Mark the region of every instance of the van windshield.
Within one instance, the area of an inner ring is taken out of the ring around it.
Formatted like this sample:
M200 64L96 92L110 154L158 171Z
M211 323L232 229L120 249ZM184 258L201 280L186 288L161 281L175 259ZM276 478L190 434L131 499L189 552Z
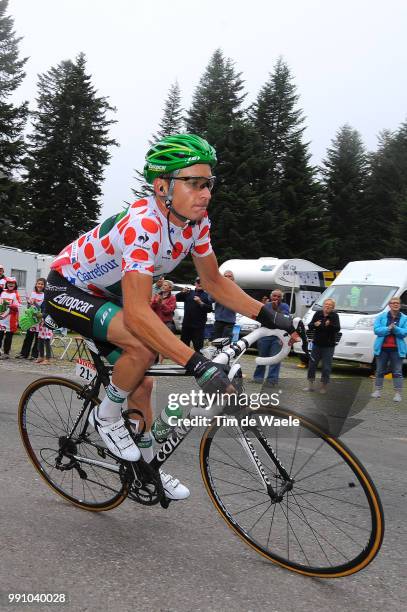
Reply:
M335 309L339 312L343 312L367 314L374 314L383 310L397 290L397 287L382 286L376 285L330 285L313 306L313 310L320 310L325 299L330 298L334 299L336 304Z

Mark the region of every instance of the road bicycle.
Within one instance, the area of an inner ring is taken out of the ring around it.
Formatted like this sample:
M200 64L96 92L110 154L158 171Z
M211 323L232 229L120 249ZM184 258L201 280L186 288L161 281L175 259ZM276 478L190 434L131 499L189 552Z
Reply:
M199 454L201 474L209 497L218 512L237 536L263 557L285 568L307 576L326 577L344 577L365 568L379 552L384 534L384 517L378 493L364 466L343 443L307 416L276 406L254 409L249 400L245 406L236 408L244 394L239 359L250 346L265 335L278 335L281 345L280 354L270 358L257 358L258 363L277 363L290 351L288 333L259 328L233 344L222 338L214 342L212 359L230 369L228 376L238 390L233 410L226 416L221 404L209 410L204 406L186 410L183 418L171 431L167 439L157 449L151 463L122 461L109 452L88 422L89 412L98 404L101 387L108 385L111 369L101 357L99 344L86 340L97 373L88 384L82 385L69 379L48 376L35 381L24 391L19 406L19 425L23 444L35 468L53 490L74 505L90 511L106 511L116 507L127 499L146 505L160 504L167 509L170 502L165 496L158 471L180 446L194 428L192 415L205 415L209 423L202 435ZM146 374L156 376L186 376L182 366L152 366Z

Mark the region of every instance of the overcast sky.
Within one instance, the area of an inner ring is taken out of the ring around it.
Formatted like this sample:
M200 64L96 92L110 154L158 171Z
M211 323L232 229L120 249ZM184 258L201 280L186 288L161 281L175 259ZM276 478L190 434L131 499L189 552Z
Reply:
M282 55L292 71L306 118L306 134L315 163L320 163L337 129L346 122L359 131L369 151L377 147L377 134L383 129L396 129L407 117L407 43L407 2L400 0L209 0L202 2L178 0L10 0L8 13L14 17L16 34L23 37L20 47L21 55L30 57L25 68L27 75L16 96L16 100L29 99L32 108L35 103L37 76L63 60L72 59L81 51L87 55L89 73L100 95L107 96L117 109L117 123L111 131L121 147L112 149L111 162L105 173L102 218L121 209L123 201L132 199L134 168L142 168L148 140L161 119L163 102L172 83L178 78L185 108L189 107L193 91L215 49L220 47L226 56L234 60L246 83L247 101L251 102L267 79L278 56Z

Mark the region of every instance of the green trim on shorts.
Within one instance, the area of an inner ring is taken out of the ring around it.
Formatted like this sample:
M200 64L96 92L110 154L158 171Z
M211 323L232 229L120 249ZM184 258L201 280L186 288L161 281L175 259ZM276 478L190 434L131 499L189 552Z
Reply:
M122 308L116 304L110 301L103 304L97 311L94 316L93 323L93 337L99 340L108 342L107 335L108 330L110 323L112 319L116 314L122 310Z
M112 365L114 365L122 353L122 349L118 348L115 348L113 351L106 356L107 361Z

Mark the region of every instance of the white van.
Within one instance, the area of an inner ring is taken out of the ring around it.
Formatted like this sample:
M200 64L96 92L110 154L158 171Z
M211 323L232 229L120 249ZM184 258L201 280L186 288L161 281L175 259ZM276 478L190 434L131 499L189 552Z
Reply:
M323 301L327 298L333 298L336 303L336 309L340 319L342 336L335 350L334 359L371 364L374 360L373 348L375 337L373 330L374 322L378 314L386 310L390 298L396 296L401 298L403 312L407 315L407 260L395 258L386 258L378 260L357 261L347 264L343 270L309 310L303 318L305 325L309 324L316 310L321 309ZM294 349L298 354L302 352L297 343Z
M284 295L284 300L290 307L291 314L302 318L308 309L320 296L326 287L323 273L326 269L309 261L301 259L280 259L273 257L263 257L256 259L236 259L228 260L220 266L221 274L230 269L233 273L236 283L249 294L260 301L263 296L269 297L272 290L281 289Z

